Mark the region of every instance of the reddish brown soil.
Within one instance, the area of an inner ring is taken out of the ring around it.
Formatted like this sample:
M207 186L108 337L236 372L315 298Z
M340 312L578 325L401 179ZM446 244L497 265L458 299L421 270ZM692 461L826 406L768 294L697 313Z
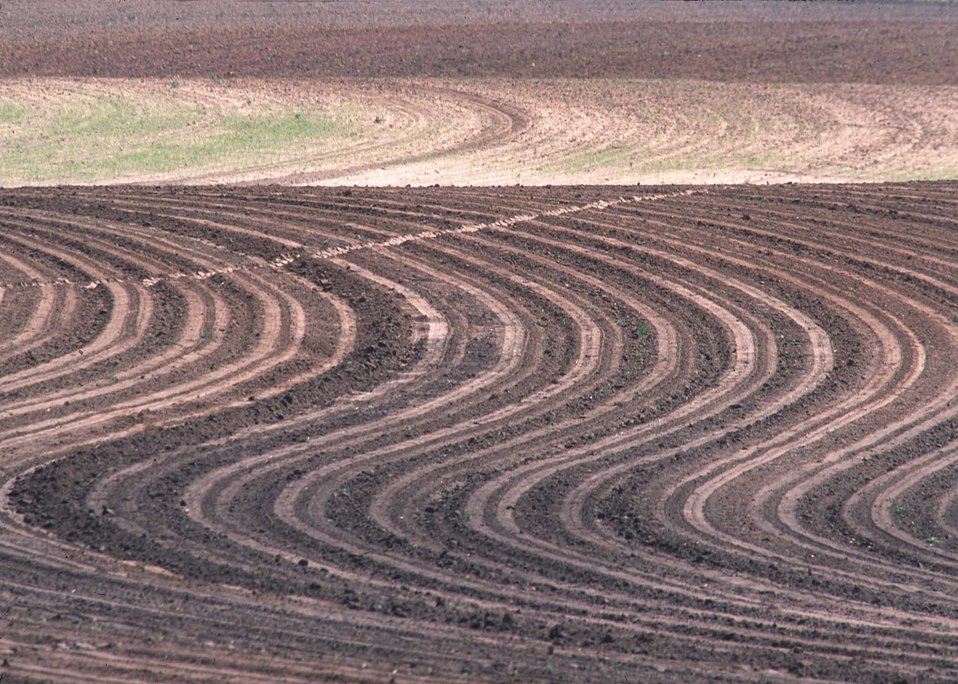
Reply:
M900 185L676 188L436 189L147 188L12 190L0 192L0 493L0 672L5 679L310 680L320 678L620 681L826 678L862 681L954 680L958 675L958 502L954 493L958 459L958 183Z
M841 3L808 7L781 3L660 3L636 2L464 3L411 0L407 2L341 3L315 2L272 3L216 1L167 3L82 1L54 8L47 3L8 0L0 6L0 77L21 75L210 77L251 76L327 77L432 76L481 76L685 78L771 82L840 82L958 84L958 6L948 3L863 4L850 8Z

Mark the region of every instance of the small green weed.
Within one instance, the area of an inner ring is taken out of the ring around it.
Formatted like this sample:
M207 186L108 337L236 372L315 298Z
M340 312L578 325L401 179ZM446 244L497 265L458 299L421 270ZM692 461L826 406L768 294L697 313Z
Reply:
M926 544L932 545L936 545L940 544L941 540L937 535L926 534L921 526L916 526L912 529L915 536L919 538L924 540Z

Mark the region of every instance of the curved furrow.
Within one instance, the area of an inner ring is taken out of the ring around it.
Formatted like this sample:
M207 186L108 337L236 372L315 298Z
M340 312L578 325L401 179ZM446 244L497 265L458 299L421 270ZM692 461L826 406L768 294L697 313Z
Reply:
M161 368L175 368L176 363L172 363L177 356L189 357L194 353L189 350L192 345L199 345L201 335L199 328L204 326L210 331L206 337L212 337L216 326L208 322L204 323L202 316L195 312L202 311L203 305L200 298L205 298L210 308L215 308L221 323L225 322L227 314L225 304L221 298L204 291L189 281L185 281L178 294L185 300L187 328L180 342L181 348L162 351L157 357L149 356L145 361L136 363L132 368L115 368L114 382L111 386L94 389L84 388L79 382L76 387L63 389L51 394L45 394L41 399L30 402L18 401L17 412L22 412L36 405L40 401L58 398L66 401L92 395L118 391L131 383L137 378L143 379L146 375L154 372ZM156 260L148 262L141 258L130 256L130 258L142 266L160 270L162 262ZM139 295L144 298L149 294L151 299L155 299L156 289L150 291L140 290ZM123 365L123 350L118 350L116 364ZM159 250L163 256L172 255L173 251ZM156 335L160 333L154 330L152 334ZM159 297L160 305L165 304ZM155 305L150 301L150 308ZM208 348L203 354L209 353ZM174 306L178 304L174 299Z
M740 459L743 461L747 460L743 458L744 459Z
M515 336L522 327L511 309L474 286L459 282L458 287L466 290L480 301L484 300L490 311L500 318L500 352L496 354L496 364L462 385L453 387L450 393L437 396L434 400L416 406L394 417L379 422L379 429L371 435L360 433L354 437L333 433L324 441L334 441L349 453L361 452L361 439L378 438L382 430L401 428L404 433L419 431L415 422L421 415L423 420L434 420L429 414L443 412L453 405L509 377L506 388L517 381L512 377L518 367L527 344L523 336ZM334 461L328 466L312 473L301 482L294 483L295 488L307 487L310 482L322 478L325 482L336 472L344 468L355 469L374 457L383 455L374 453L364 453L362 459L351 458L345 463ZM277 499L277 509L283 509L285 498L296 498L281 494ZM416 266L414 261L404 260L405 266ZM432 439L442 433L428 432ZM321 448L325 442L321 440L314 448ZM461 354L454 355L461 358Z
M311 451L327 445L350 444L349 440L373 439L399 422L391 418L369 425L365 423L329 434L311 435L310 441L282 447L229 463L197 478L183 495L184 506L191 516L203 525L240 543L247 543L246 534L250 528L245 524L236 529L231 525L220 524L207 502L234 496L250 481L267 477L276 469L289 469L310 458ZM430 323L423 340L428 347L419 366L391 387L359 393L354 397L344 397L341 404L309 415L309 422L321 425L334 422L344 411L375 399L381 394L387 397L414 382L418 382L433 369L439 367L449 345L446 320L421 297L397 284L370 273L368 277L382 286L399 289ZM164 474L163 464L140 464L117 473L94 492L92 501L109 501L108 488L124 488L128 486L127 479L143 481L146 470L153 469L160 471L149 476L154 480ZM419 405L410 408L404 418L408 420L429 410ZM231 441L217 448L234 451L243 444ZM237 436L254 445L257 432ZM282 549L271 549L270 556ZM367 275L360 271L360 277Z
M511 518L512 514L507 512L513 508L515 503L518 499L519 494L515 494L511 497L505 499L499 504L500 514ZM596 442L588 445L588 449L591 453L590 456L592 460L596 460L606 454L606 450L600 449L595 449L596 445L606 446L601 442ZM552 465L547 468L548 473L552 474L560 470L564 466L569 467L570 463L562 463L558 465ZM611 446L623 448L622 439L618 437L614 440L604 440ZM581 456L579 457L573 456L568 459L573 465L577 461L581 460ZM513 521L509 526L516 532L519 532L517 527ZM654 432L646 439L655 439L660 438ZM528 543L528 538L524 538L524 543ZM640 430L637 435L642 436L642 431ZM629 443L625 448L632 447ZM531 482L535 482L535 475ZM544 470L540 466L538 470Z
M485 433L508 427L517 429L521 422L530 418L529 411L537 409L540 404L553 397L568 394L569 390L584 382L599 369L600 364L608 363L608 357L599 353L603 334L581 308L570 308L570 303L556 298L554 294L534 281L522 278L513 282L550 302L577 324L577 355L562 374L550 380L549 384L526 394L519 394L508 407L483 414L452 425L448 428L430 431L428 440L418 439L399 445L401 449L414 455L444 448L470 440L475 441ZM332 480L324 483L322 497L319 490L310 492L308 517L315 521L326 520L328 516L324 509L332 492L343 483ZM364 458L376 458L382 464L388 464L393 460L384 453L374 451L364 454ZM620 355L621 343L613 343L611 357L616 358ZM485 268L504 277L509 274L486 263ZM514 370L506 366L501 375L513 374ZM500 358L510 358L505 354L500 354ZM376 504L374 500L371 505L374 512ZM520 361L513 356L512 362Z
M148 324L153 306L152 299L148 296L145 288L137 285L138 302L136 335L120 343L101 343L102 352L88 347L83 354L77 354L84 357L83 361L72 364L68 371L74 376L78 371L101 362L111 355L118 356L134 348L141 343ZM34 439L45 429L52 430L56 435L61 435L73 425L87 427L93 425L89 421L90 417L95 415L97 423L114 416L125 416L132 410L157 409L161 407L157 404L139 398L115 403L111 408L111 412L104 413L101 407L94 407L93 412L76 414L63 418L35 421L30 426L30 439ZM116 373L113 377L113 385L105 391L86 391L87 395L104 394L117 391L145 379L147 369L135 366L131 370L123 373L128 376L128 381L124 383ZM221 332L228 321L224 306L216 305L220 316L207 321L193 322L191 328L203 328L202 332L194 330L197 338L204 337L213 338L213 326L219 324ZM19 400L17 407L8 415L14 415L41 409L49 411L50 406L43 403L51 397L41 395L33 404ZM51 370L46 376L41 373L31 375L24 373L26 381L32 384L41 381L53 382L63 374L52 361ZM55 393L65 402L69 402L70 391ZM108 282L105 286L112 289L121 287L119 283ZM219 346L223 336L219 334L220 341L211 339L213 349ZM235 368L227 368L221 375L231 375ZM176 371L175 364L170 368L168 362L165 369ZM186 391L193 388L188 384L179 391ZM171 361L174 357L168 353L165 361ZM164 367L163 359L154 367ZM192 384L196 387L201 386L209 381ZM158 393L153 399L162 398L162 393ZM118 328L123 321L120 317L120 322L113 327ZM16 445L15 438L10 444ZM187 360L191 354L185 354ZM126 300L120 299L121 304ZM107 333L111 332L108 326Z
M958 525L958 274L954 183L888 185L676 188L297 188L265 187L21 189L4 192L0 217L0 652L21 678L56 679L69 667L82 679L343 679L677 680L862 679L953 680L958 674L956 582ZM486 113L501 134L514 124Z
M2 307L4 337L0 341L0 363L4 362L13 354L37 345L42 338L44 329L51 325L52 312L56 308L70 308L63 296L63 289L52 287L16 287L12 283L41 283L54 278L47 278L42 268L43 264L29 262L13 253L11 243L5 243L0 254L0 265L4 268L1 282L12 284L3 289Z
M467 471L476 463L495 464L495 453L507 450L512 451L533 445L540 450L538 442L547 436L554 442L564 442L575 428L588 421L597 420L614 411L625 411L625 407L635 403L635 398L646 393L655 393L667 380L676 383L685 382L687 377L679 372L679 339L677 330L658 307L654 308L642 301L633 301L625 290L575 268L526 253L525 257L539 268L551 268L569 279L564 284L569 290L590 293L592 301L603 300L625 303L634 310L638 320L639 337L655 337L654 365L639 376L635 384L625 385L598 405L575 416L559 420L550 418L545 425L523 433L505 443L478 451L452 465L439 462L411 470L389 484L370 504L371 518L387 531L399 535L404 533L399 522L405 517L426 505L421 492L429 492L421 485L438 476L441 470L452 470L452 475L442 475L446 480L459 471ZM567 385L581 382L582 370L567 375ZM600 383L594 382L581 390L581 395L602 387ZM427 535L418 535L416 543L436 545ZM621 374L617 361L605 375ZM608 328L611 321L606 313L604 328ZM617 349L607 356L614 362ZM637 347L633 353L644 351L644 347ZM585 310L597 308L590 304ZM621 353L622 361L629 355Z
M952 343L948 338L947 332L941 340L935 343L932 348L937 350L946 348ZM923 312L931 317L931 319L938 318L940 321L940 315L927 307L923 307ZM937 285L954 292L953 288L943 284L939 281L935 281ZM910 345L914 346L917 342L916 338L912 334ZM921 277L912 271L908 270L909 275L913 277ZM943 352L944 358L951 358L951 353L947 352ZM946 391L943 396L949 396L950 392ZM902 328L900 322L898 327ZM821 243L818 247L821 248ZM842 551L847 553L845 550Z
M102 224L92 225L88 222L74 223L75 226L82 225L84 230L100 233L110 234L113 240L118 240L121 232L124 241L129 237L142 237L145 246L144 251L160 249L169 264L179 260L183 263L192 263L193 267L184 269L181 264L178 270L170 275L170 280L177 283L195 280L205 280L204 274L218 272L228 276L236 269L214 265L219 263L222 252L210 254L219 261L213 262L203 256L204 252L200 252L194 249L195 245L187 245L188 249L184 253L182 245L178 245L158 236L152 231L134 226L120 226L120 229L106 227ZM172 348L163 356L151 359L152 368L139 365L114 373L112 385L92 392L86 391L84 395L114 393L131 385L139 384L148 378L150 370L160 368L168 374L178 373L180 367L184 370L202 360L194 354ZM223 341L223 332L231 325L223 300L214 294L219 312L217 318L203 322L191 321L190 328L201 328L193 331L203 347L203 355L208 355L217 350ZM161 399L167 400L172 395L167 391L152 397L152 402L138 397L135 401L115 402L113 416L124 416L135 410L141 416L146 415L155 421L155 416L150 414L157 411L170 402L156 403ZM281 393L289 387L312 377L311 371L307 370L290 377L282 384L261 392L261 396L269 396ZM287 297L287 306L300 321L293 329L300 329L300 337L304 328L302 307L293 300ZM251 375L235 374L236 367L227 367L219 373L223 376L230 376L233 384L250 380ZM261 371L268 371L270 367L281 364L290 358L289 354L277 356L268 349L266 354L275 357ZM189 392L208 383L204 382L182 385L177 393ZM339 307L341 316L346 312L346 308L329 295L324 293L323 299L329 300L334 308ZM155 291L155 285L158 280L155 272L153 277L144 282ZM181 254L194 254L192 262L182 262ZM203 392L190 397L194 401L203 397ZM141 264L145 264L144 260L134 256L130 258ZM32 407L21 404L18 410L25 411ZM179 357L175 363L168 363L171 357ZM64 425L56 424L58 432L62 431ZM312 287L312 284L302 281L303 286ZM120 375L129 377L125 383ZM265 300L260 289L259 298ZM189 336L189 327L185 332ZM191 277L191 272L197 275ZM69 402L72 398L63 400ZM150 269L151 273L156 269Z
M65 320L54 319L54 330L42 340L45 345L67 346L68 356L61 359L63 352L58 350L55 357L43 362L39 359L51 357L50 353L35 349L25 350L34 354L20 361L0 378L0 391L10 391L26 387L47 378L91 365L111 354L110 347L124 335L124 319L129 312L139 319L138 324L142 325L145 319L132 309L129 300L137 297L136 286L124 283L110 282L103 286L74 285L75 273L82 273L81 282L89 277L89 282L107 282L110 271L101 270L101 264L62 250L50 248L41 241L6 231L3 239L24 249L42 254L50 260L65 264L71 269L71 276L62 286L78 292L83 301L75 312L72 307L62 312L71 316ZM75 331L64 331L63 323L70 323L80 329ZM91 318L85 321L77 320L81 312ZM128 336L123 339L128 343Z

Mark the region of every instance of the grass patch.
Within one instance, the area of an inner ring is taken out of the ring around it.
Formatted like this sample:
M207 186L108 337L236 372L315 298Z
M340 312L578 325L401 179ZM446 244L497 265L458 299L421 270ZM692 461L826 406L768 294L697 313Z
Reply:
M942 166L927 166L918 168L901 170L877 174L877 180L892 182L927 181L937 181L954 180L958 179L958 166L940 165Z
M189 89L123 94L117 91L70 91L23 103L0 100L0 138L0 185L84 182L206 172L281 161L319 149L332 138L351 134L344 117L338 117L318 106L306 107L292 103L258 102L252 98L229 100L222 107L211 107L202 99L190 97Z
M547 168L544 170L557 171L555 170L571 173L594 170L617 165L629 158L633 152L630 148L623 146L619 147L609 147L589 149L584 149L565 158L559 163L552 166L557 168Z
M29 108L21 104L11 101L0 100L0 124L16 124L20 123L25 119L29 112Z
M122 154L105 163L113 174L120 175L139 172L154 173L171 172L182 169L198 169L222 166L231 163L255 160L262 163L279 160L287 155L294 144L314 144L335 134L339 127L333 119L325 116L307 116L302 114L277 113L253 115L230 115L218 122L215 129L190 142L166 141Z

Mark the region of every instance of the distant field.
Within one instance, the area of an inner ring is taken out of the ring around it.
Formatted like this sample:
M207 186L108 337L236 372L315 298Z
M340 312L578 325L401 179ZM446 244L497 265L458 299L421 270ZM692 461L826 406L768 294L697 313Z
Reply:
M233 173L234 168L261 168L275 162L288 163L299 155L314 153L352 139L364 128L360 122L365 116L371 124L375 116L358 97L345 102L329 97L314 97L304 88L294 97L269 95L263 88L249 89L223 88L196 82L56 81L7 83L0 85L0 140L5 152L0 158L0 177L5 185L178 178L197 172ZM376 133L369 128L365 137L374 138Z
M641 0L603 0L443 2L439 0L356 0L349 2L258 2L254 0L210 0L186 2L6 0L0 6L0 76L82 76L86 77L221 76L303 78L458 77L585 77L652 78L791 83L878 83L958 85L958 4L918 2L805 3L717 2L678 3Z
M119 182L219 182L264 180L303 184L501 184L598 183L937 180L958 178L958 87L944 86L846 85L822 84L780 85L625 79L567 79L349 80L275 83L264 80L225 80L215 79L47 79L0 82L0 186Z

